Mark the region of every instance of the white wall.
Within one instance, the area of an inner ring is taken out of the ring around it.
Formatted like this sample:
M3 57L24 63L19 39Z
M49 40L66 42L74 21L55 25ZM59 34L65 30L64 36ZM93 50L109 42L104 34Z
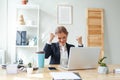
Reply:
M1 1L0 2L0 49L6 50L5 51L6 53L7 47L7 0L3 0ZM7 55L6 54L6 56L7 56Z
M2 1L0 3L1 6L0 9L0 48L5 49L6 49L6 31L5 31L7 27L6 22L7 24L6 20L7 22L7 16L6 18L7 14L7 8L6 4L7 6L6 2L7 4L6 0ZM4 45L4 43L5 43L5 44Z
M72 5L73 7L73 24L71 25L65 25L69 32L68 42L72 43L76 45L78 45L77 44L76 40L75 40L77 36L82 35L83 37L83 42L86 47L86 9L89 8L103 8L104 10L104 34L105 56L107 56L108 57L107 62L110 63L117 64L115 63L120 63L120 57L119 59L120 53L119 55L120 51L119 47L120 43L119 41L120 39L120 35L119 37L120 31L119 32L120 28L120 15L119 17L120 11L119 6L120 0L29 0L29 3L34 4L39 4L40 6L41 11L40 18L40 26L41 34L40 32L41 37L41 41L42 41L40 45L42 50L43 46L47 40L50 32L54 32L54 29L58 26L57 21L57 5L61 4L65 4ZM15 35L15 31L14 33L15 25L15 5L21 2L14 0L8 0L8 36L8 54L14 55L15 54L14 52L15 48L14 47L15 41L14 43ZM14 61L14 56L12 58ZM5 29L4 31L6 31ZM14 38L11 38L12 37Z

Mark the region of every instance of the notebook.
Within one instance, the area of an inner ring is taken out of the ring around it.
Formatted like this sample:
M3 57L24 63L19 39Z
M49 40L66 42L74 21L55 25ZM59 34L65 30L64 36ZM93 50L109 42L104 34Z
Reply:
M82 80L81 75L80 77L79 73L73 72L52 72L50 73L53 78L53 80Z
M98 61L100 53L100 48L98 47L71 47L70 49L70 53L67 67L60 65L61 68L68 70L83 69L88 69L97 68Z

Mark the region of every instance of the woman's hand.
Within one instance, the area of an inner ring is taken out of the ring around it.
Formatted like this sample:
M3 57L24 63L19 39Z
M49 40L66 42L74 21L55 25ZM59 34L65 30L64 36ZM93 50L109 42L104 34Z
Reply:
M55 36L53 33L50 33L49 43L50 42L51 43Z
M82 36L79 36L76 40L79 42L77 43L82 45Z

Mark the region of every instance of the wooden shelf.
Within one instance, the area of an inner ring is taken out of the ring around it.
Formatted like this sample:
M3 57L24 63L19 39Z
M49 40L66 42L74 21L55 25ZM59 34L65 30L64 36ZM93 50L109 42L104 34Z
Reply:
M104 36L103 21L103 9L99 8L88 8L87 11L87 46L90 47L100 47L101 49L101 53L100 57L103 57L104 55Z

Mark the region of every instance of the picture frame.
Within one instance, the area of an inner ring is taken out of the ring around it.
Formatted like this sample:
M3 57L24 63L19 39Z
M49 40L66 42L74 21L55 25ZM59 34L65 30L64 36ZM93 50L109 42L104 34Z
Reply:
M72 9L73 9L71 5L58 5L57 8L57 23L61 25L72 24L72 14L73 16Z

